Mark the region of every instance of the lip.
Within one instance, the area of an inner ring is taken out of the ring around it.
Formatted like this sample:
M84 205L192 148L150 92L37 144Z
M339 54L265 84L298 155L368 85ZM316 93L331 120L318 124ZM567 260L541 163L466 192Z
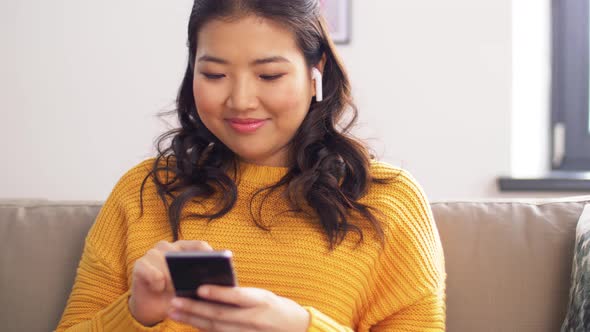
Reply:
M267 119L242 118L231 118L226 120L231 128L240 133L244 133L244 134L256 132L260 128L265 125Z

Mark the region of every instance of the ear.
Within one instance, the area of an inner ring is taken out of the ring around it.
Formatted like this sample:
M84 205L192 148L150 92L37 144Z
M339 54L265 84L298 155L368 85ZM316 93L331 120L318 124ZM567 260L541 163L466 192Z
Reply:
M315 66L322 74L323 75L325 64L327 60L326 54L324 52L320 60L316 66Z

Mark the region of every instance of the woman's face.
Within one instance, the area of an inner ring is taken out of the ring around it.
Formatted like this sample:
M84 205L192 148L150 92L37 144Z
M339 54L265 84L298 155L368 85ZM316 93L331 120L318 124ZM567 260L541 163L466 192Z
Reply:
M244 161L267 166L286 166L287 162L288 145L307 114L314 91L310 71L291 31L271 20L253 16L246 16L232 21L213 20L204 25L198 33L198 45L195 60L193 91L198 113L202 121L209 130Z

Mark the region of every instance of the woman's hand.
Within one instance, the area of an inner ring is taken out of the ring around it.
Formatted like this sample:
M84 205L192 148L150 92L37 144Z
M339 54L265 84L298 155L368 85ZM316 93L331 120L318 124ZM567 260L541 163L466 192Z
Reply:
M195 327L207 332L220 331L226 332L233 331L296 331L303 332L307 330L309 323L309 314L305 309L292 300L278 296L267 290L252 288L228 287L207 285L198 288L198 295L203 298L225 304L218 304L182 298L174 298L172 302L172 309L169 314L172 319Z
M172 243L164 241L159 241L154 248L148 250L146 254L135 262L132 274L132 282L131 295L128 303L131 314L137 321L146 326L153 326L165 319L170 308L170 301L175 297L174 290L167 265L165 259L165 253L172 251L211 251L212 249L208 243L201 241L181 241L183 240Z

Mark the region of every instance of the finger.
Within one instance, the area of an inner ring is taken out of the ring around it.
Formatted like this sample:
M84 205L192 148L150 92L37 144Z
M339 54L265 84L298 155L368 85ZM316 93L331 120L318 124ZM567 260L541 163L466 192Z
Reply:
M166 273L168 269L167 268L167 264L165 258L165 253L159 250L159 249L154 248L147 251L144 257L148 262L163 273Z
M149 250L144 257L152 266L163 274L165 279L165 288L169 291L173 291L173 287L171 278L169 270L165 258L165 253L158 249L154 248Z
M195 327L202 331L222 331L226 332L239 331L244 331L244 327L240 325L214 320L193 315L182 311L173 310L169 312L169 317L173 320Z
M176 297L171 302L171 307L176 311L181 314L206 320L229 323L230 324L242 325L246 323L250 315L243 314L246 310L239 307L193 300Z
M233 287L210 285L203 285L197 291L198 295L203 298L209 300L228 304L244 308L257 306L266 301L275 294L262 289L254 288Z
M160 251L166 253L164 252L174 251L178 251L178 249L171 243L167 241L162 240L157 243L154 248Z
M193 250L198 251L212 251L213 249L208 243L204 241L192 240L181 240L174 242L174 246L178 249L182 251L189 251Z
M157 269L146 260L145 259L141 259L136 262L135 267L135 273L137 280L143 282L148 285L149 289L155 292L161 292L165 290L166 286L166 281L164 273Z

